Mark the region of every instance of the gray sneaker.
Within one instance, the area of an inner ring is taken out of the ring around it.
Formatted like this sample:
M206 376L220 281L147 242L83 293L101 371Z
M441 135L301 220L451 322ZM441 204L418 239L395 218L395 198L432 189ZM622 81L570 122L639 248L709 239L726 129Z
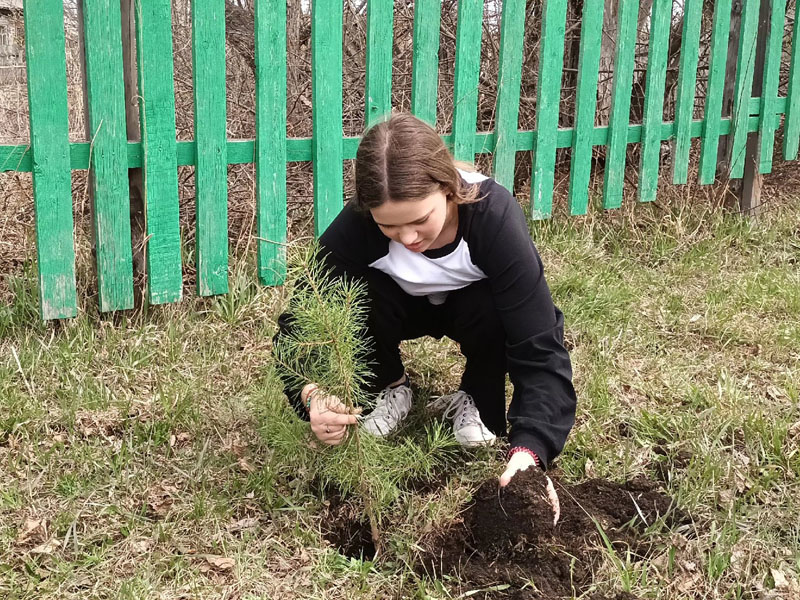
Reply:
M428 410L437 413L443 413L444 417L453 421L453 429L456 440L463 446L471 447L485 445L490 445L496 440L496 436L486 428L480 418L478 410L472 397L464 391L460 390L456 392L436 398L427 405Z
M395 387L388 387L381 391L377 398L374 410L365 417L362 424L363 429L374 436L381 437L387 436L397 429L400 424L406 417L410 411L412 404L412 392L409 386L405 384L401 384Z

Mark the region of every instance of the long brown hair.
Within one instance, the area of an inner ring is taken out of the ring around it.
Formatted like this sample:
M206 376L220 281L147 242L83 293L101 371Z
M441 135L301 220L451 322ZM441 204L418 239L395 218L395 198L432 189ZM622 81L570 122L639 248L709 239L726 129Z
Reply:
M446 195L448 200L459 204L477 201L478 185L464 184L452 156L440 137L432 127L409 113L394 113L386 120L373 125L363 136L357 150L355 170L356 196L352 201L356 209L366 212L389 201L420 200L441 189Z

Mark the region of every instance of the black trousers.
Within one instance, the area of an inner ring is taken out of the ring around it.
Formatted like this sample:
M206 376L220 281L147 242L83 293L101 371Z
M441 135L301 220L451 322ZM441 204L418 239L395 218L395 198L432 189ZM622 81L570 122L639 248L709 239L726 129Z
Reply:
M471 395L487 428L497 435L506 435L505 396L505 377L507 369L504 328L494 305L487 280L481 280L459 290L449 292L443 304L433 306L426 297L412 296L404 292L390 276L374 270L367 278L369 301L368 333L373 339L373 349L370 358L374 375L368 391L375 394L404 375L404 367L400 354L399 345L402 340L413 339L428 335L438 339L446 336L457 342L466 360L466 365L459 388Z

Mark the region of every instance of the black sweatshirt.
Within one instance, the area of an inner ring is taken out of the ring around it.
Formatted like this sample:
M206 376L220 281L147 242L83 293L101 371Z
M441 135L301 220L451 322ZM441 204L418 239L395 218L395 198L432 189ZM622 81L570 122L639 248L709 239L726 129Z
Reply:
M358 277L374 267L387 273L405 290L413 295L427 295L432 303L442 303L442 294L483 278L487 278L506 334L507 365L514 390L508 414L511 447L522 446L535 452L544 467L562 450L575 418L576 401L569 355L563 344L563 315L554 305L545 279L541 260L530 237L526 219L520 206L508 190L493 180L473 173L462 173L465 179L480 186L478 202L458 205L459 222L456 239L447 246L415 255L384 236L369 214L358 213L348 204L319 239L327 265L337 274ZM286 390L295 404L300 390Z

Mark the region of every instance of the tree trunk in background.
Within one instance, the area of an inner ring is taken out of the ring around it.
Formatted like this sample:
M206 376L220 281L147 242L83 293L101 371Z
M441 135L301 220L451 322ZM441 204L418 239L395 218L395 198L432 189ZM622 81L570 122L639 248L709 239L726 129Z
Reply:
M301 46L303 40L302 31L303 16L302 9L302 0L287 0L287 51L290 62L295 62L299 60L302 55Z
M597 122L601 124L607 124L610 114L614 69L614 61L617 43L619 13L618 8L619 0L606 0L604 9L603 26L603 42L601 50L599 82L598 89ZM639 8L638 23L638 42L644 42L647 34L643 34L652 4L652 0L641 0ZM634 74L633 96L631 105L635 115L637 110L642 111L636 106L641 104L640 91Z
M226 40L228 44L238 52L247 63L254 77L255 73L254 32L254 14L251 8L244 8L237 4L230 2L226 2L225 10L226 32Z
M596 118L596 124L607 124L610 116L613 78L613 68L618 30L618 0L605 0L603 20L603 31L598 81L598 98Z

